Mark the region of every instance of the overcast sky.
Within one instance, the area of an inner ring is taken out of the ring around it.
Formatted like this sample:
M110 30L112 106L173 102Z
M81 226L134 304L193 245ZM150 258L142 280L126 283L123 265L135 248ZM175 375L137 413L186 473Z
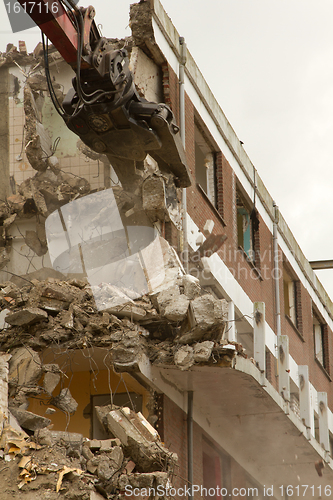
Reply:
M332 0L217 0L162 0L163 5L181 36L185 37L189 49L218 101L269 191L275 200L308 260L333 259L333 235L332 226L333 204L332 142L333 132L333 4ZM91 0L87 3L80 0L79 5L93 4L96 9L96 22L101 23L103 35L110 37L129 36L128 18L129 6L135 0ZM40 39L39 31L34 29L12 34L3 1L0 5L1 26L0 35L0 51L5 51L8 41L17 45L19 38L27 42L28 51L32 51ZM333 298L333 271L318 271L318 277Z

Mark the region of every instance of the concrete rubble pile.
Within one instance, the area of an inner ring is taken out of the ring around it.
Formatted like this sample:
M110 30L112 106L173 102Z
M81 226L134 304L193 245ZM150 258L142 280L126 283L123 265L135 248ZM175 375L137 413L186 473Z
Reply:
M129 371L136 370L143 355L148 356L151 362L157 364L175 364L181 368L190 368L183 358L190 359L192 363L225 363L230 366L232 359L229 349L242 353L241 344L233 343L232 349L226 335L227 302L217 298L200 287L197 279L189 275L179 275L163 284L160 289L138 298L132 298L136 293L104 283L99 288L108 292L110 298L121 296L123 301L122 306L112 306L98 312L91 287L83 280L77 279L62 280L50 277L46 280L14 278L17 283L10 281L0 285L1 316L7 327L0 332L0 349L4 352L12 352L24 346L36 355L51 345L61 345L63 349L80 349L91 346L111 349L115 369L119 371Z
M144 489L161 487L166 490L177 463L177 456L164 448L157 433L140 413L136 414L128 408L102 407L101 412L105 418L111 437L103 440L91 440L84 438L81 434L41 429L29 434L5 424L0 443L0 454L7 466L1 470L6 475L5 468L15 474L18 482L10 481L3 488L3 500L20 498L33 499L42 494L49 500L64 498L68 500L95 500L115 498L126 498L125 492L130 492L135 488Z
M35 491L42 487L53 491L58 487L66 499L96 500L90 493L113 499L115 492L123 491L126 486L142 488L167 483L176 460L162 445L155 430L141 417L130 410L103 406L97 410L98 417L109 435L120 440L103 442L86 441L80 436L50 430L51 421L47 416L56 408L71 416L77 409L77 403L72 396L61 366L55 362L43 362L43 353L53 348L67 353L92 347L104 348L110 355L113 369L118 372L137 372L143 359L159 366L174 366L181 370L189 370L195 364L231 366L236 355L245 355L241 345L227 340L227 303L200 287L198 279L188 275L183 275L172 259L171 249L165 271L165 279L158 289L138 298L129 290L103 284L110 294L127 295L126 308L98 311L92 290L85 280L74 278L68 280L51 278L40 280L31 277L17 278L0 285L2 311L0 315L4 327L0 333L0 350L9 357L8 388L8 405L11 422L4 425L2 443L4 461L16 457L14 462L18 473L20 493ZM42 417L29 411L29 399L47 396L48 408ZM60 380L62 389L56 394ZM16 486L11 493L13 499Z

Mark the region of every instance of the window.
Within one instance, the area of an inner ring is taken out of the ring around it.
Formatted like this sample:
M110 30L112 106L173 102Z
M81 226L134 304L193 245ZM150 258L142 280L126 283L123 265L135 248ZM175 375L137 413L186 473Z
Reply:
M330 454L332 458L333 456L333 437L331 433L329 433L330 450Z
M203 437L202 445L203 445L202 461L203 483L203 498L207 500L219 500L223 497L219 495L209 495L209 489L211 488L216 491L216 487L221 488L225 488L231 491L231 483L230 479L231 473L230 457L218 450Z
M196 182L206 194L209 199L214 206L216 205L216 195L215 191L216 187L215 158L215 153L204 133L202 128L197 125L195 127L195 170Z
M314 348L315 358L322 366L329 374L328 344L328 329L327 325L321 317L317 311L313 310L313 326Z
M251 210L238 190L236 194L237 206L237 231L238 247L242 248L249 260L259 268L260 267L259 236L259 220L257 211L253 205Z
M302 286L300 281L295 277L291 268L289 264L285 263L283 269L283 280L284 302L284 309L285 315L294 326L299 334L303 337L303 323L302 300Z
M300 419L300 405L298 393L295 392L291 392L290 397L290 407L292 411L296 414L299 419Z
M319 323L317 319L314 316L313 331L314 337L315 355L316 359L322 364L320 365L324 365L324 356L323 329L323 325Z
M295 281L288 272L284 268L283 273L284 299L284 308L285 314L292 322L297 327L296 300L296 286Z

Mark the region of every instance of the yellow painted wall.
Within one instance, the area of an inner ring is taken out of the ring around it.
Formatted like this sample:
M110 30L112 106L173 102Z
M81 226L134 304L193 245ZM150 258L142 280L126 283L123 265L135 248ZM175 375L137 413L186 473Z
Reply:
M52 430L58 430L82 433L87 439L91 437L90 430L91 420L83 416L84 409L90 404L90 397L94 395L103 394L110 394L110 386L113 394L118 393L134 392L143 396L143 414L147 417L146 405L148 401L148 393L139 383L128 374L119 375L110 370L94 371L78 371L66 374L68 378L63 378L61 387L60 385L54 390L53 395L57 396L62 388L68 387L73 397L78 403L77 411L67 420L68 416L58 409L53 415L48 415L44 413L48 407L55 408L49 402L51 398L43 396L41 399L31 399L28 410L34 413L50 418L54 426Z

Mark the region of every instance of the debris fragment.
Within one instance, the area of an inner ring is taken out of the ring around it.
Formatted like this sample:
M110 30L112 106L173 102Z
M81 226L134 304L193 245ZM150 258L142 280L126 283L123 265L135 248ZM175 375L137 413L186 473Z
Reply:
M24 429L31 431L35 431L41 429L50 425L51 424L51 420L23 409L19 408L12 407L11 412L17 420L20 426Z
M34 385L40 379L42 372L42 364L38 353L30 348L20 347L12 351L12 356L9 362L9 385L20 387L28 387Z
M30 325L37 322L48 319L48 316L46 312L39 308L27 308L11 313L6 316L5 321L11 325L16 326Z
M182 370L188 370L194 363L194 351L192 347L188 345L184 345L186 346L182 346L175 352L174 359L175 364Z
M139 472L151 472L159 470L161 467L169 467L174 465L176 458L165 449L160 440L158 433L140 413L136 413L126 407L124 408L112 409L107 413L106 417L108 429L113 435L119 438L126 452L134 461Z
M161 291L157 297L157 303L159 308L160 314L170 321L182 321L186 317L189 305L189 299L184 295L180 295L179 285L175 285L165 290Z
M61 377L59 373L46 372L44 376L43 382L43 386L46 392L51 395L57 386L60 381Z
M65 475L70 474L76 475L80 475L84 472L82 470L75 468L70 468L65 466L60 472L59 470L59 478L57 482L56 489L57 494L60 491L63 479Z
M60 391L59 395L53 398L52 399L52 404L59 409L64 412L70 414L70 415L75 413L77 409L78 405L78 404L72 396L69 389L65 388Z
M194 361L200 363L207 362L210 358L214 345L214 341L203 341L205 342L198 343L194 346L193 353L193 357Z
M315 462L315 468L319 477L321 477L323 476L323 472L322 472L325 466L325 465L323 461L324 460L320 460Z

